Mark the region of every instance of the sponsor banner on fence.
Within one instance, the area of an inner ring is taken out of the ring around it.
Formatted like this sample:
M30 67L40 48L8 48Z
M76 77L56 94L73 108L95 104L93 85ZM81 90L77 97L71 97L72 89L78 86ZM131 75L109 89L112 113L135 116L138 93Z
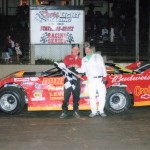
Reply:
M39 9L31 9L30 12L30 23L31 29L30 27L31 37L31 44L57 44L55 45L62 44L66 44L83 43L84 33L84 11L82 10L55 10L43 9L37 8Z

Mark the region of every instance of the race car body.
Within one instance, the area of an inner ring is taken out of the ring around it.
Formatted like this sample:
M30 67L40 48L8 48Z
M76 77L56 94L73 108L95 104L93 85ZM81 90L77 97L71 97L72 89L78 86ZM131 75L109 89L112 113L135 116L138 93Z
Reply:
M109 111L114 113L118 113L127 110L132 103L135 106L145 106L150 105L150 64L145 64L144 66L140 65L140 67L136 68L137 69L132 73L112 74L107 76L107 78L108 84L106 85L107 89L106 108Z
M27 72L23 70L11 74L4 78L0 80L0 110L5 113L9 114L13 114L21 111L25 104L28 103L28 111L49 110L61 110L61 107L64 95L64 76L61 70L55 67L51 69L43 72ZM126 110L128 110L131 104L135 106L145 106L150 105L150 64L141 65L134 70L129 69L112 63L106 63L107 73L108 71L106 88L107 88L106 104L106 108L108 112L115 113L120 113ZM86 76L81 79L81 88L80 101L79 110L89 110L90 108L89 104L89 100ZM69 101L69 109L72 110L72 96Z

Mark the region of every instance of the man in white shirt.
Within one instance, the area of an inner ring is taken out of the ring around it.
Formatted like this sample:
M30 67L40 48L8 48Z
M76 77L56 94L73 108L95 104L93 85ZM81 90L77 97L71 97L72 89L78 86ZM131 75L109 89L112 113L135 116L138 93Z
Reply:
M88 89L90 100L91 113L90 113L89 117L93 118L94 117L98 114L103 117L106 117L106 113L105 115L104 110L106 95L106 88L104 83L106 80L107 73L106 70L104 62L102 56L99 54L94 54L93 51L94 47L93 47L87 46L89 47L85 47L85 51L86 55L82 60L82 66L80 72L85 72L86 75L88 80ZM97 95L95 94L98 94L98 97L96 97ZM98 106L97 104L98 101Z

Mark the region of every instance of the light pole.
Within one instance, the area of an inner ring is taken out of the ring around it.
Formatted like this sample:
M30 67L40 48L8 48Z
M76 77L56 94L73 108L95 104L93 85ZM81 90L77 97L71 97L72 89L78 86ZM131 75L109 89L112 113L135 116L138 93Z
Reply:
M135 40L136 38L135 42L136 46L135 45L136 51L135 49L136 53L135 56L136 54L136 61L139 61L139 0L136 0L136 35Z
M148 62L150 62L150 5L149 3L148 13L149 25L149 31L148 36L149 34L148 39Z

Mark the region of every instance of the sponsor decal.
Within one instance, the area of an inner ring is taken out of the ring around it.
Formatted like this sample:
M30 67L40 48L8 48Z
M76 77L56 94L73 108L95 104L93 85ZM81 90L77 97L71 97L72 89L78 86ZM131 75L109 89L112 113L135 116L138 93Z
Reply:
M56 98L61 97L65 96L64 95L64 92L62 91L58 91L60 92L56 91L58 92L53 91L50 93L50 97L58 97Z
M64 90L64 85L59 85L61 86L49 86L49 89L48 89L50 92L50 100L63 100L64 98L64 92L63 88Z
M73 18L74 19L79 18L81 14L80 12L59 12L61 11L57 12L59 11L55 12L48 12L47 10L43 10L38 12L37 12L35 16L35 20L36 20L41 23L46 22L55 22L53 23L58 22L71 22Z
M63 85L59 86L51 86L53 85L49 86L48 90L53 91L58 91L62 90L63 91L64 86Z
M45 97L35 97L30 99L32 100L30 101L44 101L45 99Z
M143 87L137 86L134 88L134 95L136 96L140 96L140 98L146 100L150 100L150 86L142 88Z
M41 89L41 84L37 83L35 83L35 89Z
M42 92L44 91L40 90L36 90L34 91L33 92L33 96L35 97L31 98L31 101L41 101L45 100L45 96L44 98Z
M61 78L43 78L42 84L48 84L59 85L63 85L64 83L64 78L63 77Z
M42 92L44 91L40 90L34 90L33 92L33 96L36 97L42 97Z
M23 80L22 85L33 85L33 82L28 81L24 81Z
M30 81L38 81L40 79L37 77L30 77Z
M14 78L14 82L18 82L25 81L29 81L29 78Z
M49 89L49 87L50 85L45 84L35 83L35 89Z
M74 26L55 26L57 27L49 26L41 26L41 29L39 30L44 31L73 31ZM58 34L50 34L55 37L52 38L58 38Z
M147 98L147 94L150 94L150 86L149 86L146 88L147 87L143 88L139 86L137 86L134 88L134 92L135 96L138 96L143 95L143 97L146 97L144 95L146 95Z
M112 81L114 83L115 82L128 81L137 81L150 80L150 75L144 75L146 76L141 75L137 76L132 75L129 77L123 77L123 75L117 75L113 76L109 76L109 77Z
M145 94L141 96L141 99L150 99L150 94Z
M68 34L64 33L50 33L46 32L42 34L41 37L40 41L41 43L56 44L66 44L67 42L66 38L68 38L69 40Z
M42 93L38 92L37 92L33 94L35 98L36 97L42 97Z
M46 32L42 34L40 40L41 43L46 44L44 43L53 44L65 44L74 42L74 38L72 33L66 32L68 33L52 33Z

